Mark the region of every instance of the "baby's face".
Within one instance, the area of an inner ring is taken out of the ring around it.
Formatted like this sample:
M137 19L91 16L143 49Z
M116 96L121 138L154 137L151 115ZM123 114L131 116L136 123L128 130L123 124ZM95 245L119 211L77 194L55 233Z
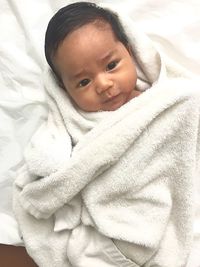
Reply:
M62 79L65 88L75 103L83 110L91 112L96 111L114 111L134 97L140 94L135 89L137 77L136 70L132 56L123 44L116 39L109 24L101 28L93 23L90 23L74 31L64 39L63 43L59 46L54 59L54 63Z

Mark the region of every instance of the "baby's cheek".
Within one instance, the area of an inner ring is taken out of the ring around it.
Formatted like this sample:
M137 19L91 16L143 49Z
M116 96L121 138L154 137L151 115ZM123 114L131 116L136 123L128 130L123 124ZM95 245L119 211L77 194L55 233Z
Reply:
M86 111L99 111L97 110L101 109L100 100L99 102L98 98L91 95L84 95L81 97L79 97L76 103L79 107L80 108Z
M134 97L135 97L139 96L142 92L139 91L134 89Z

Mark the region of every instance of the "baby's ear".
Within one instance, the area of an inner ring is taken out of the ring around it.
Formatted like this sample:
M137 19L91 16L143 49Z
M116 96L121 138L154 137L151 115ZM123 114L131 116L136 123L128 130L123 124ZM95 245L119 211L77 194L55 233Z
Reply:
M55 74L55 78L58 85L60 87L63 89L65 89L65 87L61 79L56 75Z
M128 43L126 47L131 57L132 56L133 58L133 49L131 45L131 44Z
M52 74L53 75L56 82L58 86L64 89L65 87L62 81L62 80L58 74L52 69L51 68Z
M57 80L59 87L62 87L60 88L65 89L65 87L63 83L60 79L57 79Z

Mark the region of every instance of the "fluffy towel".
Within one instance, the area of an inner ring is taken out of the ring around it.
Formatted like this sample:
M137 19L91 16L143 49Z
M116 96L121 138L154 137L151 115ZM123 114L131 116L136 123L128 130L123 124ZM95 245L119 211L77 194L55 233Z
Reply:
M89 227L98 233L112 241L119 251L127 258L127 263L114 266L140 266L181 267L186 266L193 242L194 201L195 189L194 185L199 173L199 145L200 91L196 83L182 77L187 76L186 72L160 55L149 39L137 31L132 23L123 18L124 25L131 38L139 77L137 87L144 92L139 97L135 98L114 112L95 112L89 113L76 109L67 96L66 92L58 86L51 71L45 72L45 84L48 96L49 114L47 123L41 127L31 141L25 153L25 164L21 169L15 183L14 192L14 209L27 250L40 267L88 266L103 266L76 263L70 248L72 233L82 225ZM77 237L75 241L74 251L83 241Z

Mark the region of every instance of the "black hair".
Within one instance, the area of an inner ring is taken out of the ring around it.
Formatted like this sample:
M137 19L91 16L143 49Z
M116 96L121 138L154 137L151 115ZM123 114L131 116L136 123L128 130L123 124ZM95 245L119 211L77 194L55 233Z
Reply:
M129 40L117 14L108 9L100 7L94 3L90 2L77 2L66 6L60 9L51 19L47 27L45 38L45 56L48 63L53 71L57 75L58 81L62 83L61 79L55 67L53 62L53 58L55 55L58 48L61 43L67 36L69 34L78 28L92 22L98 21L102 21L108 23L111 27L116 39L123 43L125 47L131 49Z

